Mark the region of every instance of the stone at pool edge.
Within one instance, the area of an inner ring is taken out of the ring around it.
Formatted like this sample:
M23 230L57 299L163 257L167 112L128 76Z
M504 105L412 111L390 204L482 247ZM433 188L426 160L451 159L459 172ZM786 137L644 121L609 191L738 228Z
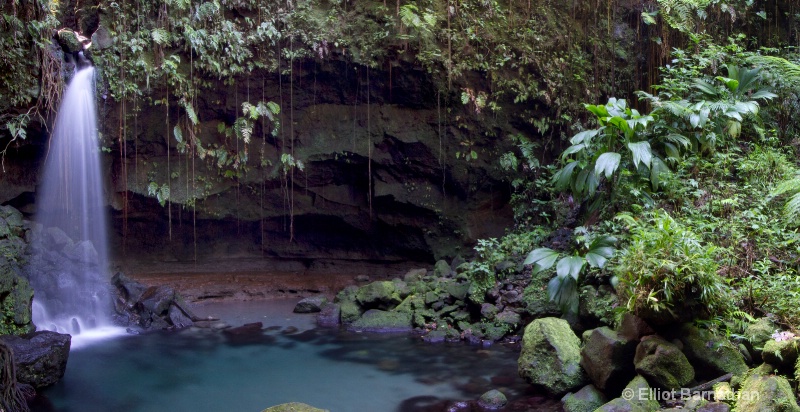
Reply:
M478 404L481 408L491 410L500 409L504 407L507 403L507 399L505 395L501 392L497 390L493 389L483 394L478 401Z
M262 412L330 412L329 410L321 409L302 403L293 402L291 403L281 404L264 409Z
M327 298L323 296L312 296L301 300L297 303L293 310L294 313L316 313L321 311L323 306L328 302Z
M63 376L65 372L71 344L71 335L49 331L41 331L19 336L9 335L0 336L1 340L11 348L17 367L17 380L21 383L26 383L36 388L40 388L52 385L59 381Z

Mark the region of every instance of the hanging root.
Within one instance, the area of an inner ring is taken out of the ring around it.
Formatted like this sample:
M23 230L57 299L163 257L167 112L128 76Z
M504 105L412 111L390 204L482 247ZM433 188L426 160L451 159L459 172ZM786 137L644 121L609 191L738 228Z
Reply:
M35 396L35 391L30 385L18 383L16 377L16 366L11 349L4 342L0 341L0 409L4 412L28 412L29 408L26 399Z

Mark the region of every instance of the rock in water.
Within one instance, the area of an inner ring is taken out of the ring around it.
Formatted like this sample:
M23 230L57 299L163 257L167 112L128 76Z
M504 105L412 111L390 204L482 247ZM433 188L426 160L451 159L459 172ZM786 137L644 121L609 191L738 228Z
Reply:
M552 317L536 319L525 328L522 345L522 349L518 362L518 369L519 375L534 385L542 388L552 395L560 395L585 383L586 376L580 365L581 356L580 351L580 341L570 328L568 323L564 320Z
M269 407L261 412L329 412L331 411L321 409L302 403L293 402Z
M295 313L316 313L321 311L322 306L326 304L328 300L325 296L314 296L307 298L303 299L297 303L293 311Z
M12 350L17 367L17 381L28 384L36 388L40 388L52 385L59 381L65 372L71 343L71 335L48 331L41 331L19 336L8 335L0 337Z
M478 401L478 405L484 409L494 410L503 408L507 403L507 399L505 395L501 392L497 390L490 390L482 395Z

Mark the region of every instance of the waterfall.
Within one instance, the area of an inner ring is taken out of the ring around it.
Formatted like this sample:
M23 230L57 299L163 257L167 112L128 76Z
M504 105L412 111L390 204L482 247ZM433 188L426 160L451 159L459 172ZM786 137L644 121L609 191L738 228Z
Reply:
M104 180L101 169L101 157L97 129L94 82L94 68L90 66L77 71L63 96L47 152L41 186L38 191L32 258L28 268L28 276L34 289L33 320L38 329L45 329L76 335L83 333L88 335L111 324L110 315L112 307L109 282L107 228L107 216L104 199Z

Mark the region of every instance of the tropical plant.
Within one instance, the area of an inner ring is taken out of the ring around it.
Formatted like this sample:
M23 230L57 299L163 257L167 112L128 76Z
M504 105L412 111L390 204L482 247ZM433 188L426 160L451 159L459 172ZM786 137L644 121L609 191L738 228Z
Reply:
M627 176L638 176L649 182L654 190L660 186L662 174L669 172L669 168L658 154L654 152L648 133L648 125L654 120L653 116L640 114L637 110L629 107L624 99L610 98L606 105L584 105L587 109L595 115L600 127L579 132L570 139L571 145L562 153L560 158L564 165L552 178L557 190L570 190L580 201L594 198L604 179L607 183L606 190L612 196L621 176L620 170L628 170Z
M617 263L613 268L617 292L628 311L670 317L679 320L687 309L697 307L711 315L725 312L730 306L730 290L725 280L718 275L720 250L712 244L704 244L692 230L674 219L665 211L655 210L638 219L627 213L620 214L615 219L627 225L631 235L630 243L620 252Z
M783 208L783 215L787 222L795 226L800 225L800 173L792 178L785 180L777 185L777 187L770 193L770 197L772 198L785 195L789 197Z
M556 266L556 276L548 282L548 295L550 300L556 303L564 313L577 313L579 302L578 285L580 281L580 276L588 264L590 268L602 269L615 252L616 238L607 235L599 236L593 236L583 227L575 228L575 238L580 246L576 254L570 255L565 255L550 248L542 247L532 250L524 261L525 265L533 264L532 273L535 274Z

